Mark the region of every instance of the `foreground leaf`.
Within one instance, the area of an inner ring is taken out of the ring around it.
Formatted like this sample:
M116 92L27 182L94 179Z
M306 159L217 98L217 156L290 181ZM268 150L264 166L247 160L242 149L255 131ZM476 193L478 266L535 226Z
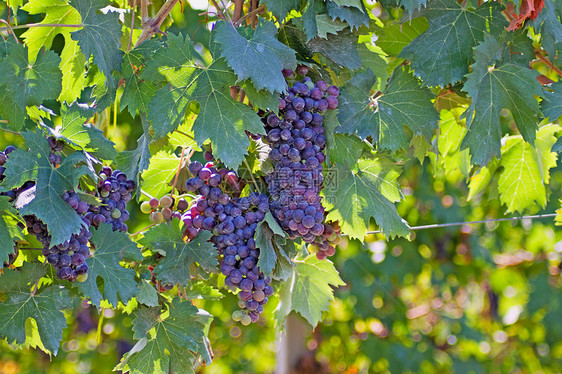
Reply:
M342 231L351 237L363 240L369 227L370 218L374 217L384 234L390 236L409 236L409 227L406 221L399 216L394 205L391 201L397 201L401 196L396 182L399 172L385 159L379 157L374 159L367 159L358 161L356 170L352 170L337 163L335 168L329 170L325 177L324 198L323 203L329 213L326 218L327 221L339 221Z
M429 21L429 29L415 39L403 49L399 57L410 59L412 68L427 86L442 86L460 81L467 72L473 55L472 48L480 41L484 39L484 33L489 32L495 35L499 35L506 23L501 12L502 6L494 2L485 3L474 11L465 9L456 0L432 0L420 14Z
M469 148L474 164L485 165L495 156L500 157L500 147L501 129L500 116L502 109L509 109L519 130L526 142L533 143L540 113L538 102L533 95L539 96L544 93L536 78L539 73L527 67L513 64L509 62L494 64L499 58L498 54L501 50L501 43L487 35L485 41L475 48L476 61L472 66L472 73L468 74L464 89L472 100L471 104L464 114L466 121L468 132L462 143L462 149Z
M100 224L98 229L92 229L92 236L91 240L95 247L95 252L86 260L89 268L87 281L80 283L76 283L78 287L86 297L90 298L93 305L99 306L102 299L108 301L112 306L116 307L119 300L126 305L130 299L138 293L138 285L135 279L136 274L134 270L121 267L119 262L123 260L139 261L143 259L137 244L131 241L126 233L118 231L112 231L112 226L108 224ZM103 280L103 290L101 293L98 284L98 277Z
M161 151L150 158L149 168L142 173L143 185L143 190L149 195L157 197L160 197L171 190L170 184L178 169L179 161L180 159L174 153L166 151Z
M257 227L255 236L256 240L256 247L260 248L260 253L257 265L264 274L266 276L270 276L276 266L278 257L281 256L288 257L280 246L284 244L286 235L269 211L265 217L265 218Z
M0 302L0 337L7 339L8 343L24 344L26 340L26 321L30 318L35 320L41 341L45 348L56 355L62 338L62 332L67 325L65 316L61 311L72 307L72 301L67 290L59 286L53 285L41 288L37 291L32 291L36 282L46 273L45 265L34 263L25 263L22 268L12 270L4 269L4 273L0 278L0 292L6 295L5 301Z
M81 152L75 152L64 158L60 167L54 168L49 162L48 156L51 151L45 135L27 132L22 134L27 145L33 152L19 149L11 153L6 165L6 179L2 182L6 188L13 188L22 186L27 180L36 182L36 193L34 198L26 205L18 209L22 215L35 215L47 225L51 238L51 245L56 245L68 240L73 233L78 233L84 223L77 213L61 198L65 191L73 190L78 184L79 177L90 173L89 168L80 165L88 163L85 157Z
M166 80L171 84L159 90L149 104L149 118L154 130L156 140L157 139L176 129L183 120L190 101L194 100L200 102L200 112L193 126L196 141L200 146L209 138L213 144L213 154L231 168L237 168L243 161L247 149L250 143L246 131L257 134L264 133L263 125L258 115L249 107L233 100L230 94L230 87L236 81L236 77L230 70L223 59L216 60L208 67L202 67L193 60L195 53L191 41L183 36L170 34L168 38L168 46L157 52L143 73L143 78L152 81Z
M209 272L215 272L218 264L216 257L216 251L212 243L208 242L211 233L207 231L202 231L191 242L187 243L183 240L183 233L180 227L180 223L177 219L173 219L170 223L163 223L153 228L146 233L145 237L140 240L141 244L153 250L165 251L165 256L154 269L156 276L163 284L170 285L178 284L185 286L189 284L191 280L190 266L195 263L199 264L203 269Z
M376 80L374 74L369 70L356 74L346 85L342 90L338 116L341 126L337 131L341 133L356 134L363 139L370 136L384 149L395 150L406 147L409 142L402 126L407 126L416 134L422 135L429 141L439 118L438 112L434 108L431 101L434 96L427 88L420 87L417 79L401 68L397 68L382 95L373 102L371 98L371 89Z
M22 233L17 224L22 221L17 210L12 205L9 200L9 197L5 196L0 196L0 265L9 260L9 255L15 253L15 242L23 238Z
M332 286L341 286L345 285L331 261L327 260L318 260L315 255L310 255L302 261L295 261L295 266L292 274L288 280L282 284L279 293L279 303L274 313L274 317L278 326L283 326L286 318L292 310L297 312L306 319L313 328L322 320L322 312L327 311L330 303L334 299Z
M277 27L271 22L260 22L249 39L242 35L231 25L225 22L219 22L215 27L215 41L221 45L221 54L237 75L239 80L250 79L257 89L266 89L271 92L281 92L287 90L287 84L282 73L283 68L292 69L296 67L295 51L278 41L276 37ZM244 35L251 32L249 27L241 30Z
M121 362L115 369L133 374L154 373L165 373L174 372L179 374L188 373L194 373L195 361L199 354L206 365L211 364L211 353L207 345L204 330L212 318L208 313L195 307L189 301L181 302L176 297L169 307L169 315L161 314L160 307L139 309L133 322L134 338L140 341L124 356Z

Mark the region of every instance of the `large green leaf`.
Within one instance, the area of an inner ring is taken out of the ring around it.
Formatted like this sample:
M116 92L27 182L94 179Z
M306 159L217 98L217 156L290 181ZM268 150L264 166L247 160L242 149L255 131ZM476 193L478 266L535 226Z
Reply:
M138 293L138 285L135 279L136 274L134 270L122 267L119 262L124 260L139 261L143 259L142 255L136 243L132 242L127 234L119 231L113 231L111 225L107 224L100 224L98 229L92 229L92 236L91 241L95 247L92 256L86 260L89 268L87 281L78 284L78 287L86 297L90 298L92 304L99 307L102 299L107 301L116 308L119 300L125 304ZM103 279L103 290L101 293L98 283L98 278Z
M115 70L119 70L122 60L122 56L120 39L122 34L118 12L107 11L104 15L100 11L101 8L105 8L110 3L106 0L71 0L71 4L79 13L82 19L83 28L72 33L72 40L77 41L82 51L88 57L93 55L93 60L106 77L109 82L113 82L112 73Z
M561 21L562 11L562 4L558 1L552 0L550 1L544 1L544 8L537 16L533 23L533 26L537 32L541 34L542 47L546 50L551 58L554 59L558 51L562 50L562 25Z
M293 10L298 10L301 4L301 0L265 0L264 3L266 4L268 11L272 12L278 19L279 21L283 21L289 12Z
M80 24L81 19L80 15L74 8L70 6L66 0L30 0L22 9L32 15L45 14L45 18L40 23L41 25L48 24ZM29 60L34 61L41 48L50 49L54 39L59 33L66 37L76 28L52 26L47 27L34 27L30 28L21 35L29 49Z
M349 29L345 29L334 35L330 34L325 38L317 37L311 40L308 45L312 52L317 52L325 56L340 66L345 67L351 70L358 69L361 65L361 58L359 55L357 48L357 38Z
M94 152L103 159L114 160L117 155L113 142L105 138L103 131L93 126L93 124L87 122L90 116L94 116L92 112L84 111L76 104L72 104L74 105L61 107L61 127L55 129L55 135L64 137L68 141L90 152Z
M517 126L525 141L533 143L540 113L539 104L533 95L541 96L544 92L536 79L538 72L525 66L517 65L510 62L496 64L504 45L487 35L485 41L475 48L476 61L472 66L472 72L467 77L464 89L472 100L471 105L463 115L466 119L468 132L462 143L462 149L469 148L474 163L485 166L494 156L499 157L501 132L500 116L502 109L509 109Z
M212 318L208 313L195 307L188 301L181 302L175 297L169 308L169 315L160 312L160 307L144 308L137 311L133 322L134 338L140 341L125 355L116 369L133 374L156 373L162 374L172 372L180 374L187 373L194 373L195 360L199 354L206 365L210 365L212 361L210 347L208 347L204 331L206 326Z
M180 226L180 222L175 218L169 223L163 223L153 228L146 233L145 237L140 240L141 244L151 249L165 252L165 256L154 269L157 279L168 285L172 285L179 284L183 286L190 284L191 280L190 265L197 263L207 272L215 272L218 262L216 258L217 254L213 244L207 241L210 239L211 233L207 231L202 231L190 242L186 243L183 239L183 233Z
M410 44L411 41L428 29L428 23L426 18L422 17L419 17L407 22L393 24L383 28L375 34L379 37L376 41L376 45L380 47L383 51L392 56L398 56L403 49Z
M338 19L345 23L349 24L352 29L358 28L364 25L368 25L370 20L366 10L365 9L362 4L356 4L360 7L352 6L340 6L334 1L328 0L326 4L327 13L334 20Z
M502 148L502 155L500 164L503 168L498 181L498 190L500 194L500 201L507 206L507 212L522 212L526 209L533 208L536 204L543 209L547 203L545 185L548 184L550 175L549 170L556 165L557 155L551 149L556 140L554 134L561 129L558 125L547 125L540 128L538 132L534 147L523 140L521 136L513 136L506 139L505 144Z
M175 154L167 151L161 151L150 158L150 163L148 168L142 173L143 189L148 195L153 196L160 197L171 190L171 182L178 169L179 159Z
M60 311L72 307L72 301L67 290L59 286L53 285L36 289L34 287L36 283L46 272L44 265L36 263L25 263L22 268L12 270L4 269L4 273L0 278L0 293L6 295L5 301L0 301L0 337L7 339L8 343L24 344L26 340L26 321L31 318L35 320L40 338L44 347L54 354L57 354L63 331L67 325L65 315Z
M330 303L334 299L332 286L341 286L346 285L341 279L332 262L328 260L318 260L315 255L311 255L301 261L295 261L295 266L289 279L282 284L279 293L279 303L274 313L277 326L283 326L286 318L291 311L295 311L302 315L309 323L312 327L316 327L318 323L322 320L322 312L327 311Z
M429 21L429 29L415 39L401 51L400 57L411 59L411 67L427 86L442 86L462 80L468 70L473 54L472 48L480 41L484 39L484 34L488 32L498 36L507 23L501 13L502 6L495 2L487 2L473 11L465 9L455 0L431 0L428 5L420 14Z
M200 103L200 112L193 126L196 141L201 145L209 138L213 144L213 154L231 168L237 168L242 162L250 143L246 131L258 134L264 133L263 125L259 117L251 108L232 99L230 95L230 86L236 82L236 77L230 70L223 59L216 60L208 67L202 67L193 60L195 54L191 41L180 35L169 34L167 47L162 49L155 54L153 60L149 62L142 76L145 79L155 81L166 80L171 84L157 91L149 105L149 118L154 129L155 138L159 138L176 129L183 120L189 102L194 100Z
M78 184L78 178L83 175L91 173L86 165L88 161L82 152L75 152L64 158L60 167L56 168L51 165L48 158L50 148L45 135L27 132L22 134L30 151L19 149L11 153L6 164L6 179L2 182L6 188L12 188L19 187L28 180L36 181L36 193L34 198L28 203L19 209L22 215L34 215L47 225L51 239L51 245L59 244L69 239L72 234L80 231L84 223L75 210L62 199L64 192L74 189Z
M395 150L406 147L409 142L402 126L407 126L416 134L423 135L429 142L439 117L431 101L435 97L429 89L420 87L418 80L399 66L395 71L382 95L373 101L370 91L376 80L373 73L369 70L359 72L343 87L341 96L338 116L341 126L337 131L341 133L355 134L364 139L370 136L384 149Z
M271 92L281 92L287 90L287 84L282 73L283 68L292 69L296 67L295 51L278 41L276 37L277 27L271 22L260 22L253 33L249 27L241 28L242 34L230 24L225 22L219 22L215 27L215 40L221 47L221 54L241 81L250 78L257 89L265 89Z
M339 221L342 231L351 237L363 240L370 225L370 218L374 217L383 233L390 237L397 235L402 236L409 236L409 227L406 221L399 216L392 201L398 201L400 194L396 181L400 173L390 161L380 157L372 159L365 159L357 162L357 169L353 169L337 164L335 168L329 170L328 174L325 178L325 186L323 192L325 196L323 203L329 213L326 218L329 221Z
M143 43L132 50L125 53L120 74L125 80L124 89L120 101L120 109L122 110L127 107L130 114L134 117L137 111L145 113L148 113L148 105L157 90L157 86L153 83L142 80L139 72L146 63L162 45L157 41L152 39Z
M28 59L28 48L20 44L16 44L11 41L5 44L7 48L7 56L0 61L0 87L3 92L3 98L0 102L0 115L3 119L8 120L8 125L15 130L19 130L23 127L26 116L26 106L42 104L44 100L56 99L61 91L62 74L58 67L60 60L57 54L50 50L40 53L33 64Z
M333 110L334 111L328 111L324 116L324 120L323 125L325 130L327 154L328 163L337 163L344 165L353 166L360 158L363 152L367 147L366 143L355 135L340 134L335 131L340 125L337 116L337 111Z

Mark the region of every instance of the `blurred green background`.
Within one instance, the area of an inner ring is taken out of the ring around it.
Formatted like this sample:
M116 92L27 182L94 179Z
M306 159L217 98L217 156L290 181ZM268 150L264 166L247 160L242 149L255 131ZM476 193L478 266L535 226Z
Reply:
M562 281L561 277L562 235L551 218L442 228L414 232L411 242L401 238L387 241L380 235L370 235L364 242L344 240L332 259L347 285L336 290L336 299L324 316L324 322L315 329L306 327L298 337L302 340L297 354L300 358L292 369L296 373L562 373ZM67 312L68 327L58 356L50 357L37 349L13 349L4 341L0 342L0 374L23 373L109 373L133 344L131 326L132 318L126 311L98 310L77 300L74 309ZM505 211L494 192L487 192L467 202L468 190L461 171L435 173L440 159L426 157L423 164L414 159L405 163L400 181L405 200L398 204L399 213L411 226L502 217ZM277 302L273 297L259 323L244 327L230 320L232 311L237 308L237 297L228 293L219 301L195 301L215 317L208 335L216 358L210 367L201 369L200 373L273 373L278 363L276 359L278 336L271 316ZM112 107L96 117L96 123L116 145L118 151L134 149L142 130L139 118L132 118L126 111L117 113L115 128ZM167 31L188 33L204 45L210 35L197 10L184 3L183 14L177 7L174 13L175 24ZM558 198L562 185L562 168L551 169L550 202L540 213L553 213L559 206ZM132 201L130 232L135 232L149 223ZM0 147L10 144L21 146L21 137L0 131ZM38 22L42 16L30 17L20 10L18 23ZM60 51L64 40L56 38L53 50ZM5 7L0 4L0 13L5 18Z

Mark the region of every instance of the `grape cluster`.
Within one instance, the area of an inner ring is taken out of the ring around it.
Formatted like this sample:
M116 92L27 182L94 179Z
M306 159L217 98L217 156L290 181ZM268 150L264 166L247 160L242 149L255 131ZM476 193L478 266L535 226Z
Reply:
M279 106L279 115L272 113L261 113L267 134L265 140L271 147L269 155L274 165L274 172L266 176L273 214L283 228L293 240L300 236L306 243L314 243L321 249L317 253L318 258L323 258L336 252L333 246L326 238L331 237L335 231L331 225L323 223L325 214L319 193L323 186L323 165L325 158L326 137L323 123L325 111L337 108L339 89L335 86L330 86L322 80L313 83L308 76L300 81L295 81L286 94L282 95ZM299 75L307 75L308 69L302 65L298 70ZM284 70L283 74L287 77L294 76L292 71Z
M51 149L50 153L48 157L50 163L55 167L59 167L62 162L62 157L61 153L64 147L64 141L60 140L58 140L54 137L51 136L47 138L49 145Z
M126 208L126 203L132 199L132 193L136 187L134 180L128 180L126 175L118 170L113 171L110 167L104 166L99 174L100 180L97 187L97 191L102 201L102 206L97 206L91 205L88 212L86 214L86 218L93 226L98 227L100 223L107 223L112 225L114 231L118 231L127 232L128 228L125 223L129 218L129 213Z
M186 181L186 188L191 192L197 193L199 197L194 203L189 212L185 213L182 218L186 229L186 236L191 239L201 230L207 230L213 233L211 240L215 246L220 257L220 268L225 277L225 284L229 287L241 289L238 295L240 309L233 314L233 319L240 321L245 325L258 320L259 316L272 293L273 289L270 285L270 278L264 276L257 265L260 252L254 238L258 223L262 221L269 210L268 195L251 192L248 197L231 197L225 192L226 188L236 190L238 186L238 178L234 172L223 169L217 170L210 162L204 166L196 161L189 165L190 172L196 176Z
M169 221L173 218L181 219L183 212L188 209L189 205L187 201L183 198L180 198L174 208L175 199L170 196L164 195L160 200L156 198L152 198L148 201L144 201L140 207L142 213L149 214L151 223L158 224L165 221Z
M77 280L81 282L85 281L87 277L88 266L86 260L90 254L88 244L91 234L89 227L83 226L81 230L78 234L73 234L69 240L62 243L51 247L48 246L43 248L43 254L47 260L55 269L58 278L72 281ZM83 218L86 223L87 221Z

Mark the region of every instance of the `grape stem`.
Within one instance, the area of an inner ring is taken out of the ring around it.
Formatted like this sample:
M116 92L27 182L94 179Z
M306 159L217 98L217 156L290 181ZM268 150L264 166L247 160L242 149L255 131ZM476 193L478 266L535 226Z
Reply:
M6 29L11 33L15 40L18 45L19 43L19 42L16 35L15 34L13 30L14 27L11 27L8 22L2 19L0 19L1 22L7 25L7 27L4 27L0 28L0 30Z
M20 136L22 135L18 132L13 131L8 129L2 128L0 128L0 130L5 132ZM5 120L0 120L0 123L9 123L9 121Z
M154 223L147 226L135 233L131 234L129 234L129 237L134 237L144 232L145 232L152 227L156 225L155 223Z
M149 199L153 199L154 197L149 194L148 193L141 189L140 190L141 194L142 194L149 198Z
M219 16L224 20L227 20L232 26L232 20L231 20L229 15L222 10L217 3L216 0L212 0L210 1L214 4L213 5L217 11ZM221 0L221 4L222 2L222 0ZM226 7L225 8L226 10Z
M258 185L254 177L251 169L249 165L246 160L247 159L244 159L244 163L247 168L250 175L252 181L255 187L257 192L261 193L261 190Z
M194 141L196 140L190 135L180 130L175 130L175 132L176 132Z
M132 44L133 33L135 21L136 10L137 0L135 0L133 1L132 12L132 17L130 30L130 34L128 46L127 50L130 51Z
M260 12L264 10L265 9L265 5L262 5L249 12L245 15L241 17L238 21L235 22L235 26L239 26L243 21L250 17L255 15L255 14Z
M38 279L34 286L33 291L32 289L31 295L32 297L36 294L40 280L41 279Z

